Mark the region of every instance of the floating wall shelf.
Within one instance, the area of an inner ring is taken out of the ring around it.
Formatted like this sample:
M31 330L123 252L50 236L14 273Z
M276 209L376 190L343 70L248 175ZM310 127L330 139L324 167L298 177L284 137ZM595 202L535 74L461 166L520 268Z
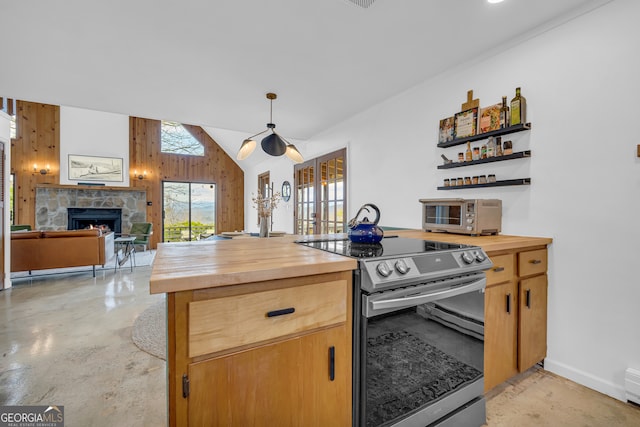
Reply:
M531 129L531 123L528 123L511 126L506 128L493 131L487 132L472 136L458 139L453 139L455 140L436 144L440 148L444 148L451 147L475 141L486 139L493 137L505 135L518 132L526 131Z
M437 190L455 190L475 188L489 187L510 186L531 185L531 178L523 178L521 179L516 179L496 181L497 182L482 184L476 184L457 186L445 186L437 187Z
M456 162L439 165L436 167L439 169L448 169L468 166L487 163L510 160L514 159L525 158L531 157L531 150L525 150L527 151L516 152L509 155L502 156L496 157L489 157L487 158L464 162Z

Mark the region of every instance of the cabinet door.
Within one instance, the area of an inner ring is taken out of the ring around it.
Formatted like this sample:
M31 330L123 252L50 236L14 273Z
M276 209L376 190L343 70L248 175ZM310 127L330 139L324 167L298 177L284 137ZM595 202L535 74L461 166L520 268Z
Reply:
M546 357L547 335L547 276L545 274L522 280L520 283L520 304L518 365L520 372L524 371L542 360Z
M517 373L517 355L518 297L517 284L512 281L489 287L485 291L485 342L484 359L485 391L489 390Z
M293 426L316 426L332 425L332 421L339 420L339 426L345 418L345 413L350 416L350 380L349 371L344 372L350 362L347 358L348 351L344 325L316 333L244 351L227 356L191 364L189 368L190 391L189 400L189 426ZM329 379L329 348L335 347L335 366L341 369L335 371L334 382Z

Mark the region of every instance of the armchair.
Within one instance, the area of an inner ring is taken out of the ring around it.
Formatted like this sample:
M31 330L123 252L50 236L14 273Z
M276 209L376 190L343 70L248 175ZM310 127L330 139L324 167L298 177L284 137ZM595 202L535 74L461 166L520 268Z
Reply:
M149 240L151 235L153 234L152 227L152 223L133 223L129 232L127 235L132 237L136 237L133 243L135 245L143 245L143 251L147 249L150 244Z

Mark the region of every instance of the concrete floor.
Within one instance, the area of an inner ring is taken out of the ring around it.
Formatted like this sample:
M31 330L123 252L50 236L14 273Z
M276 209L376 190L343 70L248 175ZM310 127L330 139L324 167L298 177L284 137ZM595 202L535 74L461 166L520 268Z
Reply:
M131 340L131 325L140 313L165 296L149 294L148 282L152 267L136 267L132 273L128 269L99 271L96 278L91 277L91 271L68 275L45 276L14 282L14 288L0 292L0 405L64 405L66 426L166 426L166 399L165 362L138 349ZM534 369L496 388L487 395L488 427L567 426L640 426L640 408L613 399L542 370Z

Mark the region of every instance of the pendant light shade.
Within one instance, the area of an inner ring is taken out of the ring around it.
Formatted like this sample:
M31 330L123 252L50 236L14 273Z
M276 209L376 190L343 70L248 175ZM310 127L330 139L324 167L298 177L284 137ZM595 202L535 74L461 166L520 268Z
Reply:
M245 139L242 144L240 150L238 151L237 158L239 160L243 160L245 159L255 150L257 143L255 140L249 139Z
M272 133L264 138L261 143L262 149L268 154L272 156L279 156L284 155L287 149L287 145L276 133Z
M237 154L237 160L245 160L254 151L257 144L253 138L263 134L271 130L271 133L262 139L261 146L264 152L272 156L280 156L285 155L294 162L299 163L303 162L304 160L301 154L295 146L287 141L274 131L275 125L272 120L272 101L278 97L275 93L267 93L266 96L270 101L270 121L267 125L267 129L244 140Z

